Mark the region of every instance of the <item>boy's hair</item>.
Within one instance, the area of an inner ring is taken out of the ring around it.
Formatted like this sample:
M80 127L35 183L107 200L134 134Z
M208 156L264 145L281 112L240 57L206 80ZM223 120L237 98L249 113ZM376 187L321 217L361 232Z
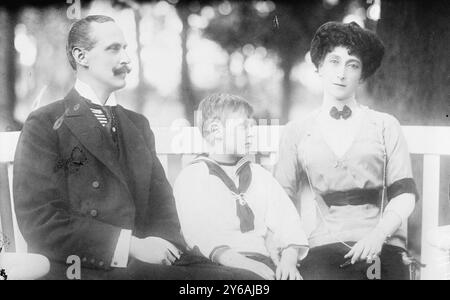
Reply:
M246 113L248 117L251 117L253 113L253 109L251 105L243 98L239 96L225 93L215 93L203 99L200 103L198 109L198 120L197 125L201 132L203 137L207 137L210 133L208 130L208 125L215 121L220 121L224 126L226 121L227 117L230 113L235 112L242 110Z

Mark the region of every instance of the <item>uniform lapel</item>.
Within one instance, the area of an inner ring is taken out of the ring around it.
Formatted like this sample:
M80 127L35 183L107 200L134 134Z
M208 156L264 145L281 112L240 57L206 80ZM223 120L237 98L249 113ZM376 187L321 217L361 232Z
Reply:
M73 88L72 90L65 99L66 111L65 116L63 121L71 131L79 140L87 150L101 162L127 186L124 176L119 164L106 135L101 125L91 112L86 102Z
M141 131L139 131L135 124L128 116L123 108L119 105L115 108L120 125L121 135L125 146L123 150L127 161L129 171L133 180L136 199L148 199L149 189L151 177L152 161L152 156L150 150L146 145L146 143Z

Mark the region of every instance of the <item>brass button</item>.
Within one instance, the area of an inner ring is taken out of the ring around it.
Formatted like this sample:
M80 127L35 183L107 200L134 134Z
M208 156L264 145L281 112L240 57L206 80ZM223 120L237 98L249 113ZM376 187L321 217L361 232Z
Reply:
M80 106L81 105L77 104L73 107L74 111L78 111L80 107Z
M92 183L92 187L96 189L99 188L100 184L98 181L93 181Z
M90 211L90 215L93 217L96 217L98 215L98 211L94 209Z
M101 268L104 264L104 262L102 261L101 262L100 260L99 265Z
M86 256L85 258L84 256L82 259L83 262L86 262L87 260Z
M95 259L91 259L90 261L93 265L95 263Z
M112 131L115 133L116 132L116 128L114 127L112 127Z

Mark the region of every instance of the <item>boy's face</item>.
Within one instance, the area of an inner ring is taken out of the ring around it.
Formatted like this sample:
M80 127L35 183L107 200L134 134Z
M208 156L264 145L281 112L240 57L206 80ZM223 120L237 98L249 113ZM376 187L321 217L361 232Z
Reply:
M226 119L222 122L216 121L216 127L212 133L213 139L212 139L214 150L217 154L238 155L245 155L249 153L253 137L253 129L255 124L254 120L247 115L245 111L242 110L234 112L228 113Z

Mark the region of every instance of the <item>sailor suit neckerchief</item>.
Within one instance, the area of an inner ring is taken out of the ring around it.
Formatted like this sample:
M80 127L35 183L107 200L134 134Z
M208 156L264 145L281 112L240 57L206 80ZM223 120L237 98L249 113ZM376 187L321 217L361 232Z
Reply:
M191 164L204 162L208 168L210 175L216 176L227 186L236 202L236 212L240 222L240 229L242 233L254 230L254 214L245 199L245 195L252 181L252 174L250 166L250 160L245 157L242 158L235 164L236 168L236 174L239 179L239 184L238 188L233 181L222 168L219 163L207 157L202 155L193 160Z

